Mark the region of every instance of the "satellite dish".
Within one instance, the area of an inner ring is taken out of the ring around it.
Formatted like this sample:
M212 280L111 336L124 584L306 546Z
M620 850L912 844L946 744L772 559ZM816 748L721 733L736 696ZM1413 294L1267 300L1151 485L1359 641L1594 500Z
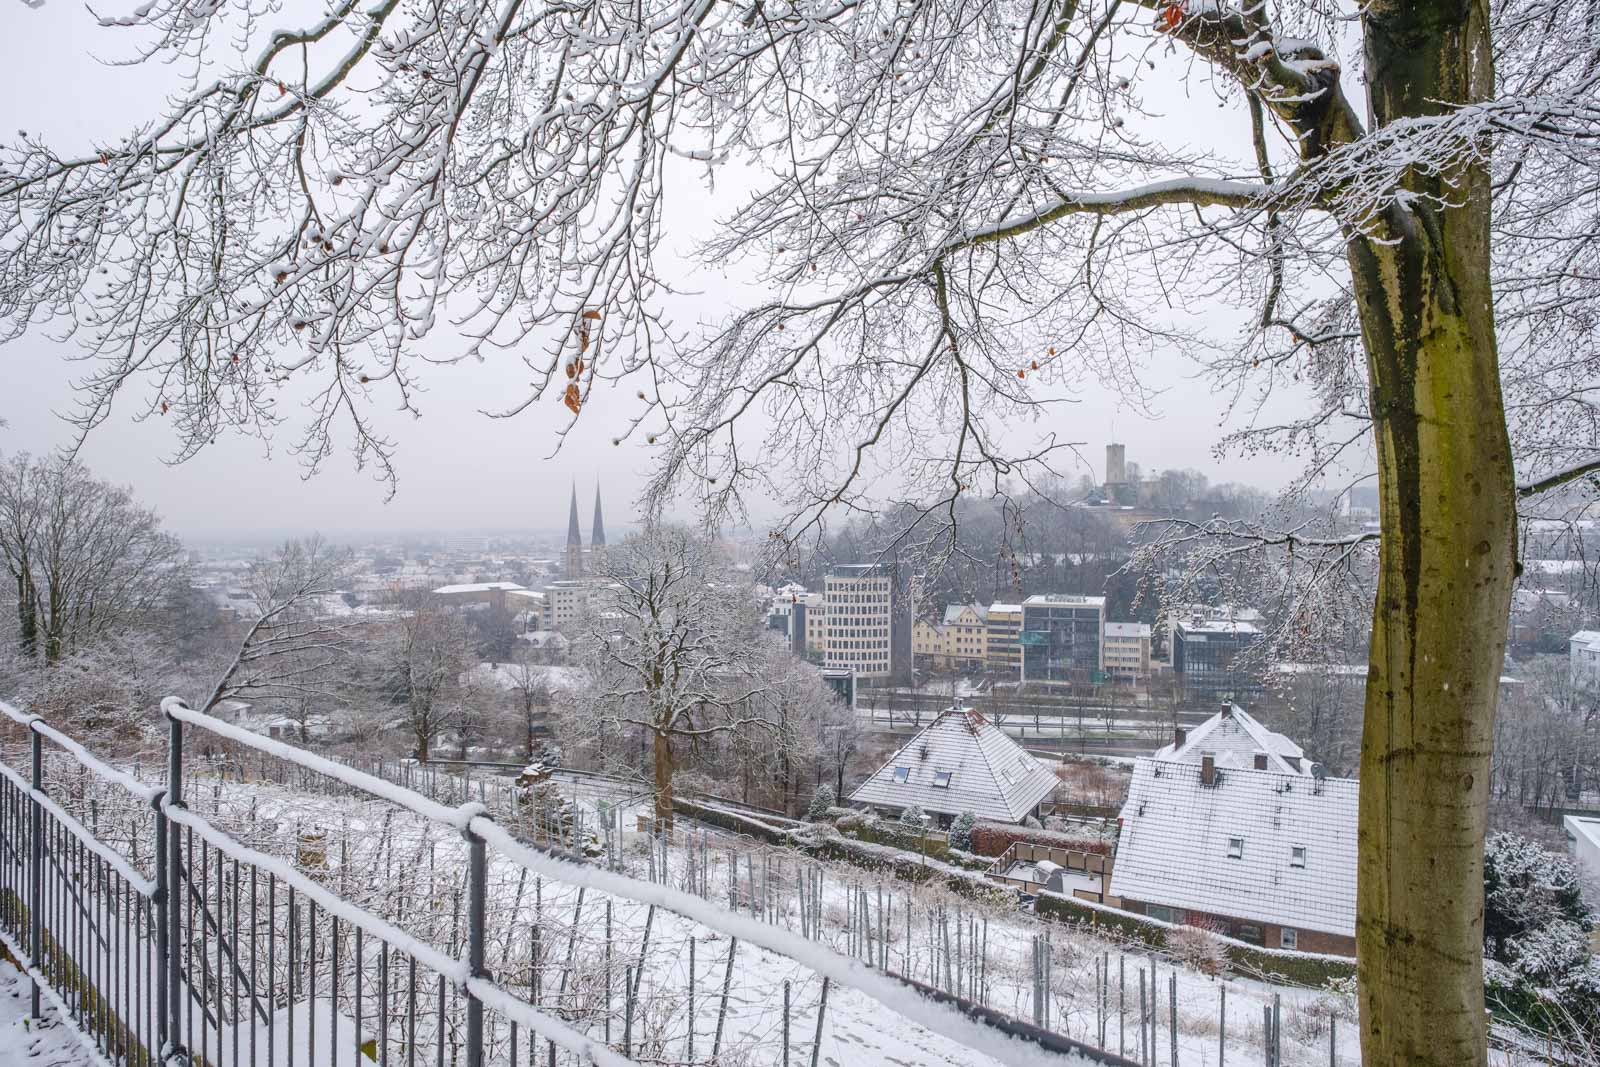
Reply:
M1316 780L1320 781L1329 776L1324 765L1320 763L1312 763L1310 767L1310 773Z

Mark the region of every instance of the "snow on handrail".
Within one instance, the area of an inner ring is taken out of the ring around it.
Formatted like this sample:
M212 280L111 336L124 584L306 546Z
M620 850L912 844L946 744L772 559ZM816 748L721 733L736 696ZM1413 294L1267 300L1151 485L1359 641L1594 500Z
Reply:
M0 701L0 714L40 734L68 753L83 766L103 779L118 785L148 803L162 790L141 781L129 773L110 766L89 752L77 741L53 727L41 716L20 711L4 701Z
M242 844L192 810L163 802L163 810L174 824L188 827L226 856L270 874L305 895L332 916L379 939L389 947L398 949L503 1015L524 1024L556 1046L600 1067L636 1067L636 1063L614 1052L559 1019L530 1004L487 979L473 976L466 961L456 959L357 905L345 900L286 862Z
M67 828L84 846L111 865L124 880L140 895L149 898L154 896L156 885L136 869L124 856L100 842L89 830L45 793L32 788L26 779L4 763L0 763L0 775L8 779L21 791Z
M161 704L163 712L170 717L234 741L240 744L334 779L407 809L420 816L464 830L471 819L483 813L485 806L475 801L456 806L444 805L404 787L346 765L281 742L267 738L188 707L177 697L166 697Z
M477 837L532 872L640 904L654 904L717 931L798 962L835 983L868 996L908 1020L1013 1067L1060 1067L1070 1059L970 1018L955 1007L932 1001L896 978L797 935L682 891L559 859L526 846L486 815L482 803L470 802L454 807L440 804L399 785L286 744L266 738L187 707L180 699L171 696L162 701L162 710L171 717L322 774ZM191 812L163 804L169 818L194 827L220 849L292 881L330 911L380 937L401 939L398 948L415 943L419 960L477 994L483 988L499 988L467 975L463 965L318 886L288 865L243 846ZM574 1045L558 1044L577 1054L594 1056L598 1063L628 1064L628 1059L599 1058L600 1047L576 1031L570 1031ZM501 995L523 1006L514 1010L528 1020L539 1010L502 991ZM552 1022L533 1022L541 1034L546 1034Z
M1062 1053L1049 1050L970 1018L956 1007L934 1001L898 979L794 933L666 885L644 882L594 867L580 865L539 852L516 840L506 829L485 816L471 819L467 830L533 873L638 903L658 906L744 942L793 960L838 985L860 992L910 1021L1012 1067L1057 1067L1073 1061Z

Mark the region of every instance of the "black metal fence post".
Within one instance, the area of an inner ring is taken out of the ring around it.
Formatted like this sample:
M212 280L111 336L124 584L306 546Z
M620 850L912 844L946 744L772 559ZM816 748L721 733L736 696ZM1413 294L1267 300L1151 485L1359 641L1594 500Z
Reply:
M37 1019L41 1016L40 974L44 971L43 907L43 872L44 868L43 811L41 799L44 787L43 770L43 739L37 728L38 719L29 722L31 749L31 786L35 795L30 798L30 884L29 893L31 988L30 1010L32 1018Z
M166 909L166 938L167 952L164 961L164 983L166 987L167 1043L166 1055L170 1057L181 1053L181 1016L182 1000L180 955L182 942L181 922L183 911L171 898L181 895L182 863L182 838L178 822L165 819L168 838L166 851L167 869L166 885L170 904ZM183 734L181 722L168 712L169 726L168 783L164 805L173 809L184 809L183 790Z
M485 968L486 887L487 875L486 848L483 838L472 831L469 824L463 831L468 843L469 866L468 874L468 962L470 975L477 979L488 978ZM482 1067L484 1056L483 1003L469 987L467 991L466 1018L467 1067Z
M169 1030L169 991L166 977L174 947L170 941L168 925L172 894L169 886L167 864L168 836L168 824L163 805L167 794L162 789L151 796L151 805L154 810L155 828L154 856L155 886L151 899L154 908L157 968L156 973L161 976L155 983L157 1043L158 1054L164 1053L170 1040L176 1035Z

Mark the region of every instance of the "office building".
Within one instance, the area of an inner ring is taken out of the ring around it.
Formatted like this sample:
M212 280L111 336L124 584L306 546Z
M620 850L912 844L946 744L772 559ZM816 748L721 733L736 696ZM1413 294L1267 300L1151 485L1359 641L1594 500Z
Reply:
M1103 660L1105 673L1110 677L1122 680L1135 680L1149 676L1151 664L1151 642L1152 628L1147 624L1131 622L1106 622L1104 629L1104 643Z
M1103 681L1103 641L1105 598L1070 594L1046 594L1027 597L1022 606L1022 627L1018 637L1021 648L1021 679L1025 684L1060 685Z
M824 666L830 669L852 669L859 681L888 681L893 670L891 651L895 613L894 578L893 568L885 564L854 564L832 566L824 579L823 604L825 615ZM905 642L909 659L910 636L908 632Z

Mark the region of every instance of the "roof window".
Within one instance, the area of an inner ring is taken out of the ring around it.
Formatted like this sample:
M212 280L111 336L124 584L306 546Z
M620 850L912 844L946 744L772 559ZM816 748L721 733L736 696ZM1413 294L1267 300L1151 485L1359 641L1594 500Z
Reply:
M1291 847L1290 867L1303 868L1307 866L1307 847L1299 844Z
M1243 854L1244 844L1244 839L1241 837L1230 837L1228 843L1228 858L1241 859Z
M934 774L932 784L934 788L949 789L952 776L952 772L946 771L938 771Z
M894 770L894 781L897 783L905 783L909 780L910 767L897 766Z

